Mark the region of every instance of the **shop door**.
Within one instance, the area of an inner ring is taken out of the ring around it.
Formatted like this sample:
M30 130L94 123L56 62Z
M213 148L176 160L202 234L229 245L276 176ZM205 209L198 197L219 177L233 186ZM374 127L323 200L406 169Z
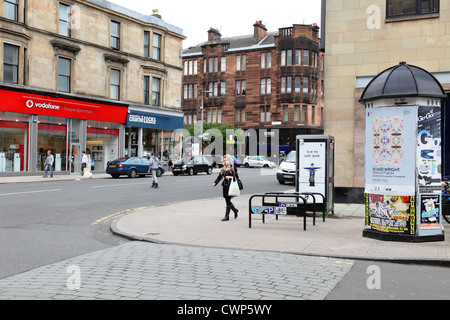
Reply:
M73 173L81 173L81 153L80 148L81 150L81 145L79 144L71 144L70 151L71 149L70 166L70 172Z

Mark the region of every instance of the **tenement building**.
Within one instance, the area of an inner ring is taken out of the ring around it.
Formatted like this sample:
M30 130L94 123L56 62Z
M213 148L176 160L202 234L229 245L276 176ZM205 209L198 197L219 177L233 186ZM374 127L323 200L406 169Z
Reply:
M43 165L47 151L51 150L55 158L55 170L65 172L80 171L80 154L85 150L90 156L93 170L104 170L107 162L121 156L135 154L141 156L151 151L160 153L171 150L171 131L183 127L180 89L182 73L180 54L184 37L181 29L164 22L156 11L148 15L138 13L106 1L94 0L0 0L0 174L15 173L35 173L44 170Z
M295 137L299 134L323 133L323 93L324 83L323 79L324 61L323 53L319 52L319 28L315 25L294 25L290 27L282 28L275 32L268 32L261 20L253 24L254 30L253 34L233 37L222 37L220 30L209 28L207 41L182 51L183 69L182 108L184 112L184 124L189 125L201 120L201 100L204 99L204 121L211 123L223 123L246 130L254 128L258 135L261 129L267 130L269 137L275 128L279 131L280 150L287 151L295 149ZM256 154L259 150L250 150L248 145L246 153ZM264 148L263 143L258 143L257 148ZM271 154L278 156L277 151L273 150Z
M325 53L325 98L324 127L325 133L335 136L335 157L336 161L335 186L350 195L352 190L359 200L363 200L365 160L365 117L364 106L358 101L369 82L381 72L402 62L422 68L429 72L439 81L446 92L450 92L450 44L449 40L450 10L450 0L378 0L368 1L350 0L344 1L338 0L328 1L322 0L321 44ZM450 134L447 125L450 118L449 99L441 108L442 116L442 176L450 175Z

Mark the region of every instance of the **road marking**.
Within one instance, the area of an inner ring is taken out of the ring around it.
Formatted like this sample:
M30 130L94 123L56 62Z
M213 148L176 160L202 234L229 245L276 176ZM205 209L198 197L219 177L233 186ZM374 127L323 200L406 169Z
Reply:
M151 184L148 182L144 182L146 183L138 183L120 184L110 185L96 186L92 186L90 187L96 189L99 188L111 188L116 187L131 186L142 185L146 185Z
M54 189L50 190L46 190L28 191L24 192L8 193L0 194L0 196L7 196L16 195L33 194L42 193L53 192L62 191L62 189Z
M105 217L99 219L91 224L93 226L101 223L105 221L109 220L118 216L128 214L133 212L138 211L145 209L151 208L153 207L139 207L141 208L129 209L115 213Z

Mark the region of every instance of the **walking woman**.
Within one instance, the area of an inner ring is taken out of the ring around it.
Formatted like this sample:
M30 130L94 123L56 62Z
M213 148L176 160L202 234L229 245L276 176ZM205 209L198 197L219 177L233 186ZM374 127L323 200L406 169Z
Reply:
M234 166L231 156L227 154L223 158L223 167L214 183L211 185L214 187L223 179L222 185L223 189L223 197L225 198L226 206L226 210L225 215L222 221L229 221L229 216L230 211L231 209L234 213L235 220L238 216L238 209L236 209L231 201L232 197L228 195L230 185L233 177L239 178L237 170Z

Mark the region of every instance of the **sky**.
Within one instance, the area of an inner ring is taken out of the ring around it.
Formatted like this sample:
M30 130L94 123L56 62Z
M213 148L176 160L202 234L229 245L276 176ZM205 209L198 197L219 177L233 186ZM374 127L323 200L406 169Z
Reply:
M269 32L276 31L280 28L289 27L295 24L309 24L316 23L320 26L320 16L321 0L280 0L280 3L272 0L229 0L220 2L203 0L166 0L162 1L136 0L108 0L108 1L147 15L151 15L153 9L158 9L164 21L177 27L183 29L183 34L187 37L183 42L183 48L196 45L207 40L207 31L211 27L219 30L223 37L229 37L253 34L253 24L257 21L262 21Z

